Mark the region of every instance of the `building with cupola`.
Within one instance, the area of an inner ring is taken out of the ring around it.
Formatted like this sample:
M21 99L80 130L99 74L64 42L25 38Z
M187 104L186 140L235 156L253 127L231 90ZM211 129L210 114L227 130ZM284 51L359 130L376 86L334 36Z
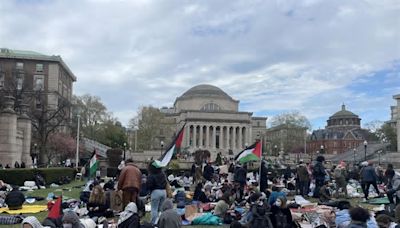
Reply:
M307 150L311 153L340 154L345 152L356 148L363 143L367 136L367 130L361 128L361 118L357 115L350 111L345 108L347 107L343 104L340 110L328 118L327 122L327 126L323 129L314 130L308 140L307 145Z

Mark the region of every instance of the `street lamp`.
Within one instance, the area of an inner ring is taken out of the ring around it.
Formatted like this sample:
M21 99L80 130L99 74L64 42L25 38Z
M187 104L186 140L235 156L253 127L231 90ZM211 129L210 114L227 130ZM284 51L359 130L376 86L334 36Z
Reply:
M353 157L354 161L353 164L356 164L356 150L354 147L353 152Z
M367 148L368 142L365 140L363 144L364 144L365 160L366 162L367 160Z
M123 159L125 162L126 158L126 144L127 146L126 142L123 143L124 149Z
M161 146L161 157L162 155L164 145L164 141L161 140L160 144Z
M320 148L320 153L323 154L324 154L324 145L321 145Z
M37 143L34 143L34 149L31 154L32 162L32 166L35 167L36 167L36 163L37 159L36 156L37 158Z
M274 150L275 154L274 154L276 157L277 151L278 146L276 145L274 145L275 152Z

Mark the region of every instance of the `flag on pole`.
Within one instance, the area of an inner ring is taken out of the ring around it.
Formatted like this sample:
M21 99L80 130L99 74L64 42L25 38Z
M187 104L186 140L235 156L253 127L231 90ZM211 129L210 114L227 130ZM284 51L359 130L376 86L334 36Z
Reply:
M236 155L235 160L236 161L243 164L244 163L252 161L258 161L261 159L262 149L261 141L259 141L257 142L243 150L238 154Z
M90 176L95 176L96 172L98 168L98 162L99 164L97 152L95 148L94 151L89 163L89 172Z
M161 159L155 160L152 164L152 165L158 168L165 167L168 165L172 158L174 154L176 154L181 147L182 142L184 134L184 130L185 124L178 133L176 137L172 142L167 148L166 152L159 158Z

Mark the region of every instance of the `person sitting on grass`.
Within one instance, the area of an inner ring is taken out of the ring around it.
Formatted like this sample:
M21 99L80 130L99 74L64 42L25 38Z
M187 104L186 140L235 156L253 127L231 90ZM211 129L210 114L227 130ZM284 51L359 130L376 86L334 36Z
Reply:
M205 203L209 202L209 200L206 195L202 188L203 188L203 187L202 183L198 183L195 189L194 195L193 198L194 201L199 201L203 203Z
M120 215L118 222L118 228L139 228L140 226L140 218L139 218L137 205L133 202L130 202L125 208L125 209Z
M8 193L5 199L5 202L10 210L17 210L22 209L22 206L25 201L25 197L23 193L20 191L19 191L17 186L13 186L13 187L12 191Z
M106 199L105 194L103 188L99 185L95 185L97 186L94 186L89 198L89 201L87 205L88 212L89 217L101 217L103 216L108 217L113 216L109 214L113 212L107 210L108 206L106 204Z
M275 203L276 199L280 197L285 197L286 199L286 195L285 193L280 191L278 187L274 186L272 186L272 191L269 196L268 200L268 204L271 206Z
M81 222L78 216L75 212L71 211L66 211L63 216L62 219L62 223L64 228L84 228L84 226Z
M271 217L271 221L274 227L284 228L288 228L292 227L292 216L289 208L288 208L286 203L287 201L285 197L279 197L271 207L271 211L272 215Z
M349 228L360 228L367 227L367 221L369 220L370 216L369 212L365 209L360 207L356 207L351 209L350 209L349 213L351 218L351 221L348 227Z
M327 181L325 181L323 185L323 187L322 185L319 192L320 198L319 197L320 204L326 204L330 203L331 199L330 190L329 192L329 187L330 183Z
M36 217L32 216L27 216L29 217L24 218L21 224L21 228L40 228L44 227L42 225Z
M162 208L162 212L159 218L158 223L158 228L177 228L181 227L182 221L181 222L181 218L178 214L173 208L173 204L172 200L168 199L166 199L163 204L161 210Z
M218 216L222 218L224 218L224 217L230 208L230 192L225 192L221 198L217 203L214 209L214 215Z

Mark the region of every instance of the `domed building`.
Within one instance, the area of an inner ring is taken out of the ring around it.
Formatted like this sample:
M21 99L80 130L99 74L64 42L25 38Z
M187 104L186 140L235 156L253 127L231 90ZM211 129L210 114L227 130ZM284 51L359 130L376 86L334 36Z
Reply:
M359 145L363 143L367 136L368 131L361 128L361 118L357 115L347 109L343 103L341 110L330 116L327 122L327 126L323 129L316 130L311 134L310 139L307 143L307 150L313 152L322 152L328 154L339 154L358 147Z
M254 117L252 112L245 112L239 111L239 101L234 99L221 89L212 85L203 84L192 87L175 100L173 108L164 108L160 110L168 116L166 117L174 119L178 129L186 123L185 128L185 134L182 146L192 152L198 149L205 149L211 152L221 152L224 154L235 153L245 148L245 146L253 143L264 135L266 130L266 117Z

